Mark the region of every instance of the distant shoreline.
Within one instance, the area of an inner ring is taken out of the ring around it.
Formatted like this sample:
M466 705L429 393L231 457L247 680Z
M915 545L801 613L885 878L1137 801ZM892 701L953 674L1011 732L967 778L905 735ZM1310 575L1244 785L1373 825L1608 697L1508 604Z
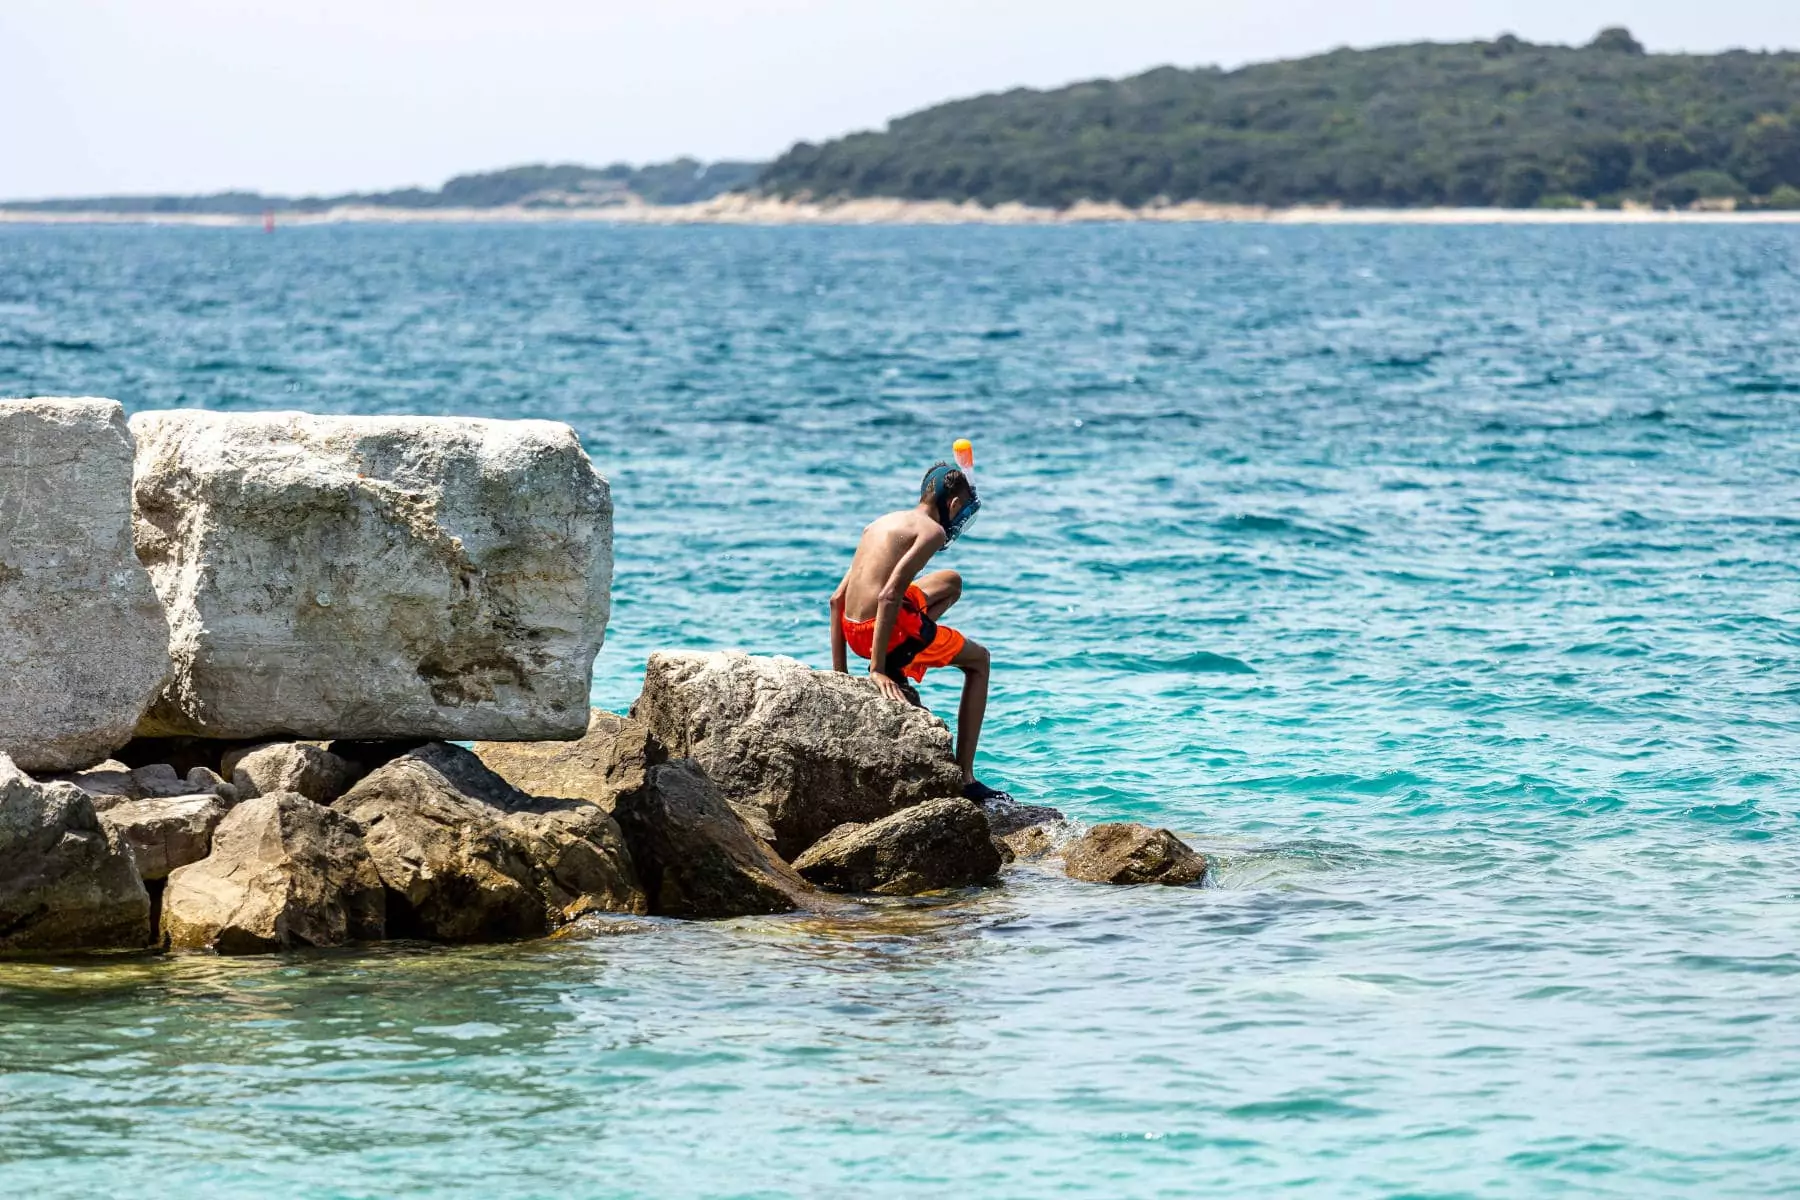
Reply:
M1251 223L1320 225L1523 225L1800 224L1800 210L1716 211L1628 209L1368 208L1313 206L1282 208L1190 202L1133 209L1113 202L1082 202L1061 210L1013 203L987 208L977 204L873 198L821 203L727 194L708 201L679 205L628 204L580 208L502 206L481 208L417 208L347 205L316 212L275 212L276 227L348 224L428 224L461 223L554 224L573 222L652 225L851 226L899 225L1058 225L1112 223ZM71 225L170 225L200 227L255 227L263 222L261 214L80 212L9 209L0 204L0 224Z

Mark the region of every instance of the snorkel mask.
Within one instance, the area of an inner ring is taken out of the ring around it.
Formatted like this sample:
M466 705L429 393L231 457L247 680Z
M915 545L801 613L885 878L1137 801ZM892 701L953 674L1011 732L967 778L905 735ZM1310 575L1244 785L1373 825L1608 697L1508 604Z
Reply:
M931 496L937 519L946 531L946 544L954 543L973 523L981 508L981 502L973 478L974 463L972 445L967 439L959 439L953 447L956 464L938 463L928 472L923 487ZM951 497L950 474L959 469L969 486L969 498L952 519L949 513L949 505Z

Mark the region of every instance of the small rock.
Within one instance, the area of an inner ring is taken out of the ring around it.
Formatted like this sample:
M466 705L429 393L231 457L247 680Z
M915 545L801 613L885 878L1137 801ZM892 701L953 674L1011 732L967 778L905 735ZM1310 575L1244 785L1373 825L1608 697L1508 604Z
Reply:
M778 853L798 855L840 824L874 821L924 801L961 796L962 778L952 756L950 734L944 723L924 710L884 699L871 681L842 673L814 671L793 659L754 657L739 653L657 653L649 658L643 691L631 712L670 757L692 757L735 810L760 813Z
M1002 838L1032 826L1064 822L1065 818L1060 811L1052 807L1019 803L1008 796L984 802L982 807L995 837Z
M1045 857L1053 851L1063 831L1063 827L1049 824L1038 824L1014 831L1000 838L1017 859L1028 860Z
M393 760L361 780L335 804L365 828L365 841L390 895L390 923L394 936L416 936L450 943L538 938L587 911L646 912L648 905L618 827L603 809L581 800L529 797L508 784L466 749L434 742Z
M380 878L352 820L298 794L277 792L241 803L220 821L214 833L212 853L203 860L177 868L169 875L163 898L161 928L169 946L181 949L209 949L224 954L255 953L302 947L325 947L381 938L385 931L385 897Z
M237 793L218 773L204 766L195 766L188 773L185 778L190 794L210 793L223 796L221 789L230 788L229 800L235 804Z
M1134 823L1099 824L1063 848L1066 875L1084 881L1123 884L1159 883L1169 885L1187 885L1203 879L1207 868L1206 860L1166 829L1153 829Z
M86 791L65 782L39 783L20 771L8 756L0 752L0 950L49 951L145 947L151 939L150 902L127 845L104 828Z
M663 915L696 918L715 918L794 911L811 886L759 839L731 807L699 765L688 759L650 767L644 787L617 796L614 811L650 897L651 911Z
M322 805L334 803L362 776L355 766L314 742L266 743L234 755L227 755L232 784L240 801L270 792L297 792Z
M97 809L114 800L140 798L132 774L132 769L119 760L107 760L82 771L54 777L58 781L70 783L93 797Z
M101 823L131 846L139 876L147 882L166 878L173 870L205 858L210 852L213 833L230 807L215 794L210 792L169 798L121 800L100 813Z
M575 741L506 742L475 742L471 750L488 767L514 787L530 795L588 800L610 811L618 794L643 787L650 757L647 727L641 722L592 708L586 735Z
M1002 865L1002 857L996 850L987 819L976 804L957 797L917 805L870 824L847 824L834 830L795 861L793 869L810 882L829 891L903 895L972 885L992 878Z
M187 782L169 764L153 764L136 768L131 771L132 798L139 799L172 798L193 793Z

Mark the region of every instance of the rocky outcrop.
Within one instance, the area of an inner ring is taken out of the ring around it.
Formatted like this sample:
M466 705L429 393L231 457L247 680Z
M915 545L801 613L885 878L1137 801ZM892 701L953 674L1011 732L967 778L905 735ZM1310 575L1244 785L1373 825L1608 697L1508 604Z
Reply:
M648 891L652 911L663 915L694 918L718 918L792 911L800 907L811 886L773 852L734 811L698 764L688 759L651 766L643 787L617 796L614 811Z
M389 893L392 934L454 943L539 937L588 911L645 912L648 904L617 826L603 809L586 801L526 796L488 769L468 750L435 742L395 759L361 779L335 806L363 826L366 843Z
M476 738L518 740L579 737L586 728L591 667L609 616L611 506L608 490L568 426L547 422L186 411L138 413L130 422L138 444L135 486L137 548L170 620L173 675L139 726L143 734L244 738Z
M0 748L24 771L60 771L88 767L125 743L168 672L169 628L146 573L133 552L131 494L133 444L119 403L101 399L0 400L0 716Z
M231 783L240 801L273 792L296 792L320 804L329 805L345 793L363 773L352 763L317 744L295 742L265 744L225 756Z
M518 789L533 796L562 797L587 800L611 811L617 795L642 787L650 761L646 727L640 722L594 708L584 737L571 741L517 742L476 742L471 748L487 767Z
M796 872L813 884L830 891L904 895L974 885L991 879L1003 865L986 817L975 803L958 798L928 802L899 812L874 823L842 825L806 851L793 865Z
M0 753L0 951L52 951L143 947L151 938L150 902L127 845L104 829L87 794L69 783L39 783L18 769L9 757Z
M658 653L650 656L643 691L631 713L671 755L692 757L734 807L764 817L777 852L796 856L840 824L873 822L912 805L961 795L961 775L953 759L949 729L926 711L886 700L868 680L841 673L813 671L795 660L730 653Z
M171 872L161 901L162 936L172 948L213 950L223 954L244 954L302 947L327 947L383 937L385 926L385 895L378 875L353 821L296 793L271 793L238 805L217 825L209 857Z
M1074 879L1102 883L1187 885L1202 880L1207 868L1206 860L1166 829L1153 829L1134 823L1099 824L1063 847L1065 872Z
M99 813L102 825L130 846L140 877L147 882L165 878L176 869L204 859L210 853L213 834L228 811L228 805L217 794L207 793L174 797L118 801Z

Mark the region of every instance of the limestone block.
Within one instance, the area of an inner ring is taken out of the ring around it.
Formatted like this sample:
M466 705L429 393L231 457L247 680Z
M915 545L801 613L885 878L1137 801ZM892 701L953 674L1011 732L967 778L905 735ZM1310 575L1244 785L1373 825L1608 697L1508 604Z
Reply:
M591 668L609 617L612 512L609 491L567 425L542 421L172 411L140 413L130 423L138 441L135 487L137 548L170 619L173 674L139 727L144 734L224 738L497 739L576 738L586 729Z
M212 792L207 793L120 801L100 812L101 824L130 845L140 877L147 882L165 878L174 870L205 858L210 852L213 833L230 808L225 801Z
M1071 878L1087 881L1121 884L1157 883L1174 886L1187 885L1203 879L1207 869L1207 860L1166 829L1154 829L1135 823L1098 824L1063 847L1065 871Z
M840 824L872 822L924 801L961 796L962 778L954 761L948 727L928 712L883 698L871 681L842 673L813 671L795 660L726 653L657 652L649 659L643 691L632 711L671 757L693 757L736 810L758 810L772 830L774 848L785 857L795 857Z
M64 771L91 766L125 743L168 673L169 628L147 574L133 552L131 499L132 439L119 403L101 399L0 400L0 713L0 749L26 771Z
M952 797L907 808L874 823L842 825L806 851L793 863L795 871L815 885L831 891L904 895L979 884L992 878L1002 866L1002 857L991 834L988 820L979 806L966 799Z

